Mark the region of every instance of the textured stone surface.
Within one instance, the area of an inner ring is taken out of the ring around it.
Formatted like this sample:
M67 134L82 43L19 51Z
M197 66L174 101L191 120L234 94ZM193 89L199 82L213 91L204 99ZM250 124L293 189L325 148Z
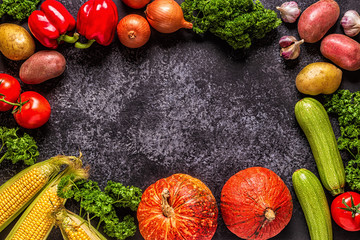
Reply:
M42 160L58 154L76 155L82 150L86 164L91 165L91 179L101 182L103 187L107 180L120 181L127 185L135 185L144 189L157 180L179 172L189 174L203 181L212 191L219 203L221 188L230 176L247 167L262 166L271 169L281 177L289 188L294 199L294 209L292 221L274 240L299 240L310 239L303 214L292 188L291 175L297 168L306 168L318 174L306 139L296 122L293 111L295 103L303 97L295 88L295 78L298 72L309 63L326 60L319 53L319 44L303 44L300 59L287 63L279 57L278 39L284 35L298 36L295 24L283 24L264 39L256 43L248 51L234 51L225 43L211 35L197 36L189 30L181 30L173 34L161 34L153 31L150 41L145 47L135 50L128 49L121 45L117 38L108 48L95 44L90 50L78 50L67 44L62 45L59 50L67 58L67 69L62 76L39 85L23 86L24 90L36 90L48 99L52 107L52 117L46 125L36 130L25 130L38 141ZM0 185L24 167L5 162L0 165ZM358 72L345 72L341 87L360 91L359 76ZM0 70L18 78L20 63L9 61L0 55ZM238 239L225 227L220 214L218 229L213 239L218 240ZM334 225L334 239L349 240L358 239L358 233L347 232ZM8 111L0 114L0 124L9 128L17 125ZM360 9L357 0L343 0L341 4L341 15L348 9ZM84 0L62 1L74 16ZM117 0L121 17L128 13L137 12L125 7ZM281 1L263 0L265 7L274 9ZM306 0L298 4L303 10L314 1ZM56 240L62 238L56 228L50 238ZM331 32L343 32L338 22ZM138 233L133 239L140 240L142 236ZM74 209L75 205L69 202L67 206ZM332 119L337 133L336 121ZM39 44L37 50L43 49Z

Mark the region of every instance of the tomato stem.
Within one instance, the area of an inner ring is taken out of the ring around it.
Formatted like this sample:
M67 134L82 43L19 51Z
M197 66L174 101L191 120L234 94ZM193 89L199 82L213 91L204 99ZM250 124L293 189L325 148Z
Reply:
M346 203L345 198L342 199L342 203L347 207L345 208L340 207L338 208L343 210L352 212L352 217L355 218L356 214L360 213L360 203L357 205L355 205L352 195L350 193L351 201L351 207Z
M28 100L24 102L21 102L21 99L18 100L20 101L16 103L10 102L6 100L5 99L5 95L4 97L0 99L0 102L3 102L10 105L15 106L16 106L12 112L13 114L19 111L20 112L23 105L24 105L28 102L30 101Z
M162 199L161 208L164 215L164 216L169 218L175 215L174 209L170 206L168 202L168 198L170 197L170 193L168 189L166 187L162 192L161 197L162 195Z

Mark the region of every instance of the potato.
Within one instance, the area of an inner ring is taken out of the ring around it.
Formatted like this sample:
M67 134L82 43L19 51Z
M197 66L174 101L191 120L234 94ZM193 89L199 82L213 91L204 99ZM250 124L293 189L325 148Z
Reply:
M306 8L299 18L298 27L298 31L301 39L304 39L304 41L310 43L314 43L320 40L326 33L336 22L339 17L340 13L340 9L338 4L333 0L321 0Z
M320 50L323 56L330 60L340 67L346 70L351 71L355 71L360 69L360 44L356 41L347 36L340 34L331 34L322 39Z
M66 61L63 55L57 51L51 50L45 50L37 52L33 55L23 63L20 69L20 78L24 83L29 84L38 84L48 80L59 76L65 71L66 65Z
M30 57L35 51L35 43L33 39L29 33L26 29L18 25L9 23L0 24L0 50L5 57L12 60L24 60Z
M330 63L322 62L315 62L317 63L312 63L308 65L300 71L296 78L296 86L298 90L302 93L310 95L327 94L331 94L335 92L339 87L341 83L342 77L342 71L334 65Z

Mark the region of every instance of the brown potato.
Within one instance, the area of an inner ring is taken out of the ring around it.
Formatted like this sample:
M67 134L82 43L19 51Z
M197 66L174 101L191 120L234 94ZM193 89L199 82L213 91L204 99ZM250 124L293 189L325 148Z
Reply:
M339 87L341 83L342 77L342 71L334 65L330 63L322 62L315 62L317 63L312 63L308 65L300 71L296 78L296 86L298 90L302 93L310 95L327 94L331 94L335 92Z
M12 60L24 60L30 57L35 51L35 43L33 39L29 33L26 29L18 25L9 23L0 24L0 50L5 57Z
M20 69L20 78L24 83L29 84L38 84L48 80L59 76L65 71L66 65L66 61L63 55L57 51L51 50L44 50L36 53L23 63Z
M320 0L310 6L306 9L304 11L301 15L298 22L298 31L301 39L308 43L314 43L320 40L326 33L336 22L339 17L340 13L340 9L338 3L333 0Z

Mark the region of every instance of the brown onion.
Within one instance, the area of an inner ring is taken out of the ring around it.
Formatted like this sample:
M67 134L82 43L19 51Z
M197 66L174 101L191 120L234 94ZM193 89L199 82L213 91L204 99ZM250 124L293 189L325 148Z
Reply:
M139 15L135 14L130 14L121 19L117 26L117 32L120 42L127 47L132 48L138 48L142 46L147 43L149 39L151 34L151 30L149 25L146 19L143 17Z
M124 4L125 4L130 7L135 9L139 9L144 7L151 1L149 0L122 0Z
M176 31L181 28L185 28L190 29L193 27L193 24L184 20L183 12L179 4L173 0L155 0L147 6L147 8L145 12L147 19L152 27L158 31L162 33L172 33Z

